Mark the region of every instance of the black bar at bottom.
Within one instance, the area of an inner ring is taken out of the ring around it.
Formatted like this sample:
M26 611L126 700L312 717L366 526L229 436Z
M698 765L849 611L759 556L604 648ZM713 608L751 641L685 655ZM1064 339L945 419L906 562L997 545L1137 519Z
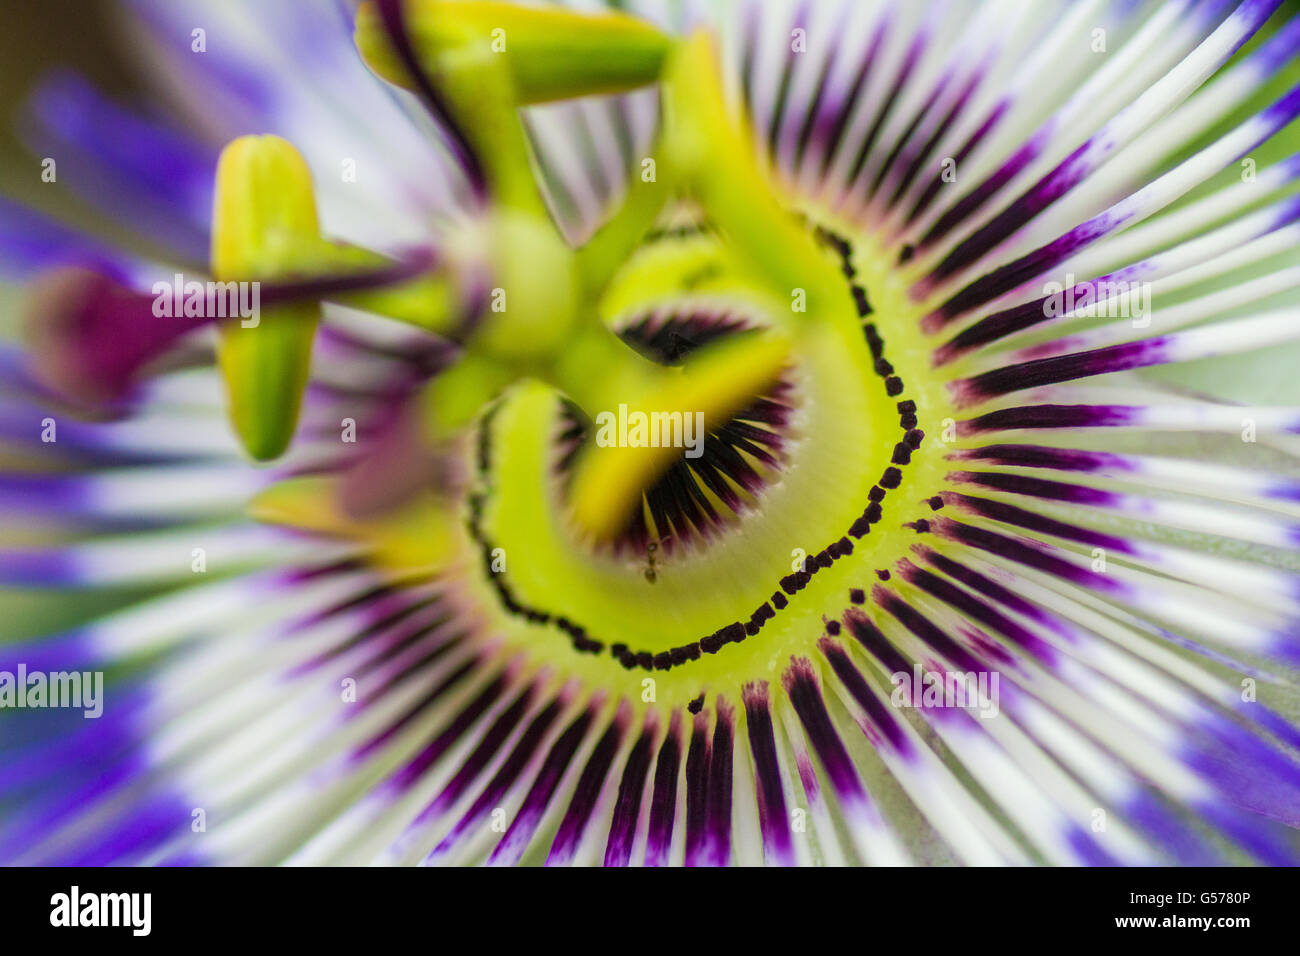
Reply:
M1264 869L959 869L763 871L734 869L680 874L507 871L336 869L228 869L152 870L0 869L0 923L6 944L75 936L78 943L157 939L172 942L315 942L337 946L352 939L372 945L387 938L460 947L468 933L499 946L504 932L524 932L530 945L561 946L582 940L610 920L625 934L647 933L665 943L699 947L702 921L734 944L787 920L792 932L806 939L809 933L886 940L1049 941L1099 938L1181 939L1196 935L1225 944L1256 932L1286 933L1295 925L1296 872ZM679 917L681 939L670 940Z

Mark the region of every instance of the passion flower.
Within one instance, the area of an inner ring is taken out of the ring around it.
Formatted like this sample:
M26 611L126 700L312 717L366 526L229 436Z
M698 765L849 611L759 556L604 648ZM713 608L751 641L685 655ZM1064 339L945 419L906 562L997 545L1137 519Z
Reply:
M13 272L46 272L31 302L28 349L6 353L4 505L29 532L0 555L12 588L124 594L65 630L3 644L0 664L27 710L5 715L0 859L28 863L333 862L697 864L1294 862L1300 854L1300 734L1292 721L1298 640L1294 441L1300 409L1240 404L1221 389L1224 357L1296 340L1297 159L1279 145L1295 133L1298 20L1276 15L1281 0L1147 4L742 4L698 21L487 2L374 0L340 20L271 4L139 4L163 77L224 139L130 113L69 76L53 79L34 101L32 143L76 172L62 181L115 205L162 248L146 260L9 205L1 249ZM56 709L75 675L107 673L100 717ZM1198 360L1205 373L1190 386L1142 369ZM213 293L257 286L217 311Z

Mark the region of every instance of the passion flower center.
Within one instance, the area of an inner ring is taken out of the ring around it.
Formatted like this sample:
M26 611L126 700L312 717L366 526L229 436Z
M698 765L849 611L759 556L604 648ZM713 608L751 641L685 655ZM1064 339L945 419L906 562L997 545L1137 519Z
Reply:
M484 425L479 489L474 504L474 534L482 555L484 598L500 605L535 651L551 640L567 644L598 670L607 667L664 674L691 700L709 678L765 669L765 663L838 626L836 610L864 601L878 564L863 560L863 551L881 549L880 570L893 564L916 534L902 526L936 504L908 490L905 479L926 439L921 408L931 402L927 390L909 391L909 374L926 379L905 336L902 361L895 365L890 344L876 322L899 302L886 291L880 313L865 309L866 321L845 335L841 323L807 324L796 338L788 380L790 416L773 433L781 437L783 456L745 517L725 534L654 564L654 581L646 580L650 564L645 551L597 552L568 536L562 517L563 469L555 473L556 450L543 436L562 434L570 446L584 436L575 414L543 390L526 389L507 397ZM688 321L685 307L676 316L657 311L623 327L625 340L657 358L689 353L705 337L739 333L716 321ZM858 276L857 256L830 230L816 231L828 257L845 267L844 299L865 302L871 275ZM547 473L547 483L517 480L517 474ZM504 570L491 571L493 553L509 556ZM634 260L624 281L636 284L638 264ZM651 251L645 269L659 261ZM928 478L920 487L938 487Z

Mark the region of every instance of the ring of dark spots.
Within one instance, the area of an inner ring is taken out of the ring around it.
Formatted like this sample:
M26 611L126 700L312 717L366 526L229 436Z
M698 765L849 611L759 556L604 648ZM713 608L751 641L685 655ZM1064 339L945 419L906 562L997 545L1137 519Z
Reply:
M899 487L903 475L899 466L909 465L912 452L920 448L925 433L917 428L916 403L911 399L896 402L903 437L894 450L892 462L868 493L868 503L861 516L854 521L847 534L805 560L805 568L780 578L780 588L744 622L732 622L692 643L661 652L635 651L625 643L610 644L609 653L627 669L668 670L699 659L703 653L716 654L729 643L740 643L753 636L789 604L789 598L807 586L814 574L855 551L851 538L861 538L884 516L882 503L888 491ZM482 504L486 491L470 495L469 531L481 550L486 571L507 612L536 624L550 624L565 632L578 653L601 653L607 645L589 636L584 627L565 618L522 605L514 598L502 573L492 572L492 545L481 529ZM873 322L864 323L864 334L874 359L873 369L883 381L887 394L895 398L904 391L904 384L884 355L885 344ZM486 490L491 463L490 431L499 403L484 414L478 438L478 467L480 480ZM852 278L852 246L847 240L819 226L815 232L820 241L833 247L843 259L845 276ZM689 350L700 342L666 341L654 343L666 353ZM852 588L849 593L853 604L865 603L864 589ZM921 519L906 525L921 533L929 532L929 522ZM703 693L687 706L692 714L699 713L704 701ZM831 635L839 634L839 621L827 621L826 628ZM943 505L939 496L928 499L933 510ZM866 302L865 290L852 292L856 301ZM883 581L889 580L889 571L879 570L876 575ZM677 227L698 232L701 228Z
M874 360L880 360L883 356L884 343L879 334L874 323L865 323L864 330L865 337Z

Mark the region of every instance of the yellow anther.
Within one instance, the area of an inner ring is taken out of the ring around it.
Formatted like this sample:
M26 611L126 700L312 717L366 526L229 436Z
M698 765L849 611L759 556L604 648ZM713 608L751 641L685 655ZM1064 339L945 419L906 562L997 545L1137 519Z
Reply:
M275 136L247 136L230 143L221 154L217 171L211 255L213 272L218 280L243 282L308 277L320 269L317 262L321 240L309 168L295 147ZM311 349L320 309L316 300L271 308L219 326L218 362L227 389L229 414L236 433L249 454L260 460L274 459L285 450L294 432L309 371Z

